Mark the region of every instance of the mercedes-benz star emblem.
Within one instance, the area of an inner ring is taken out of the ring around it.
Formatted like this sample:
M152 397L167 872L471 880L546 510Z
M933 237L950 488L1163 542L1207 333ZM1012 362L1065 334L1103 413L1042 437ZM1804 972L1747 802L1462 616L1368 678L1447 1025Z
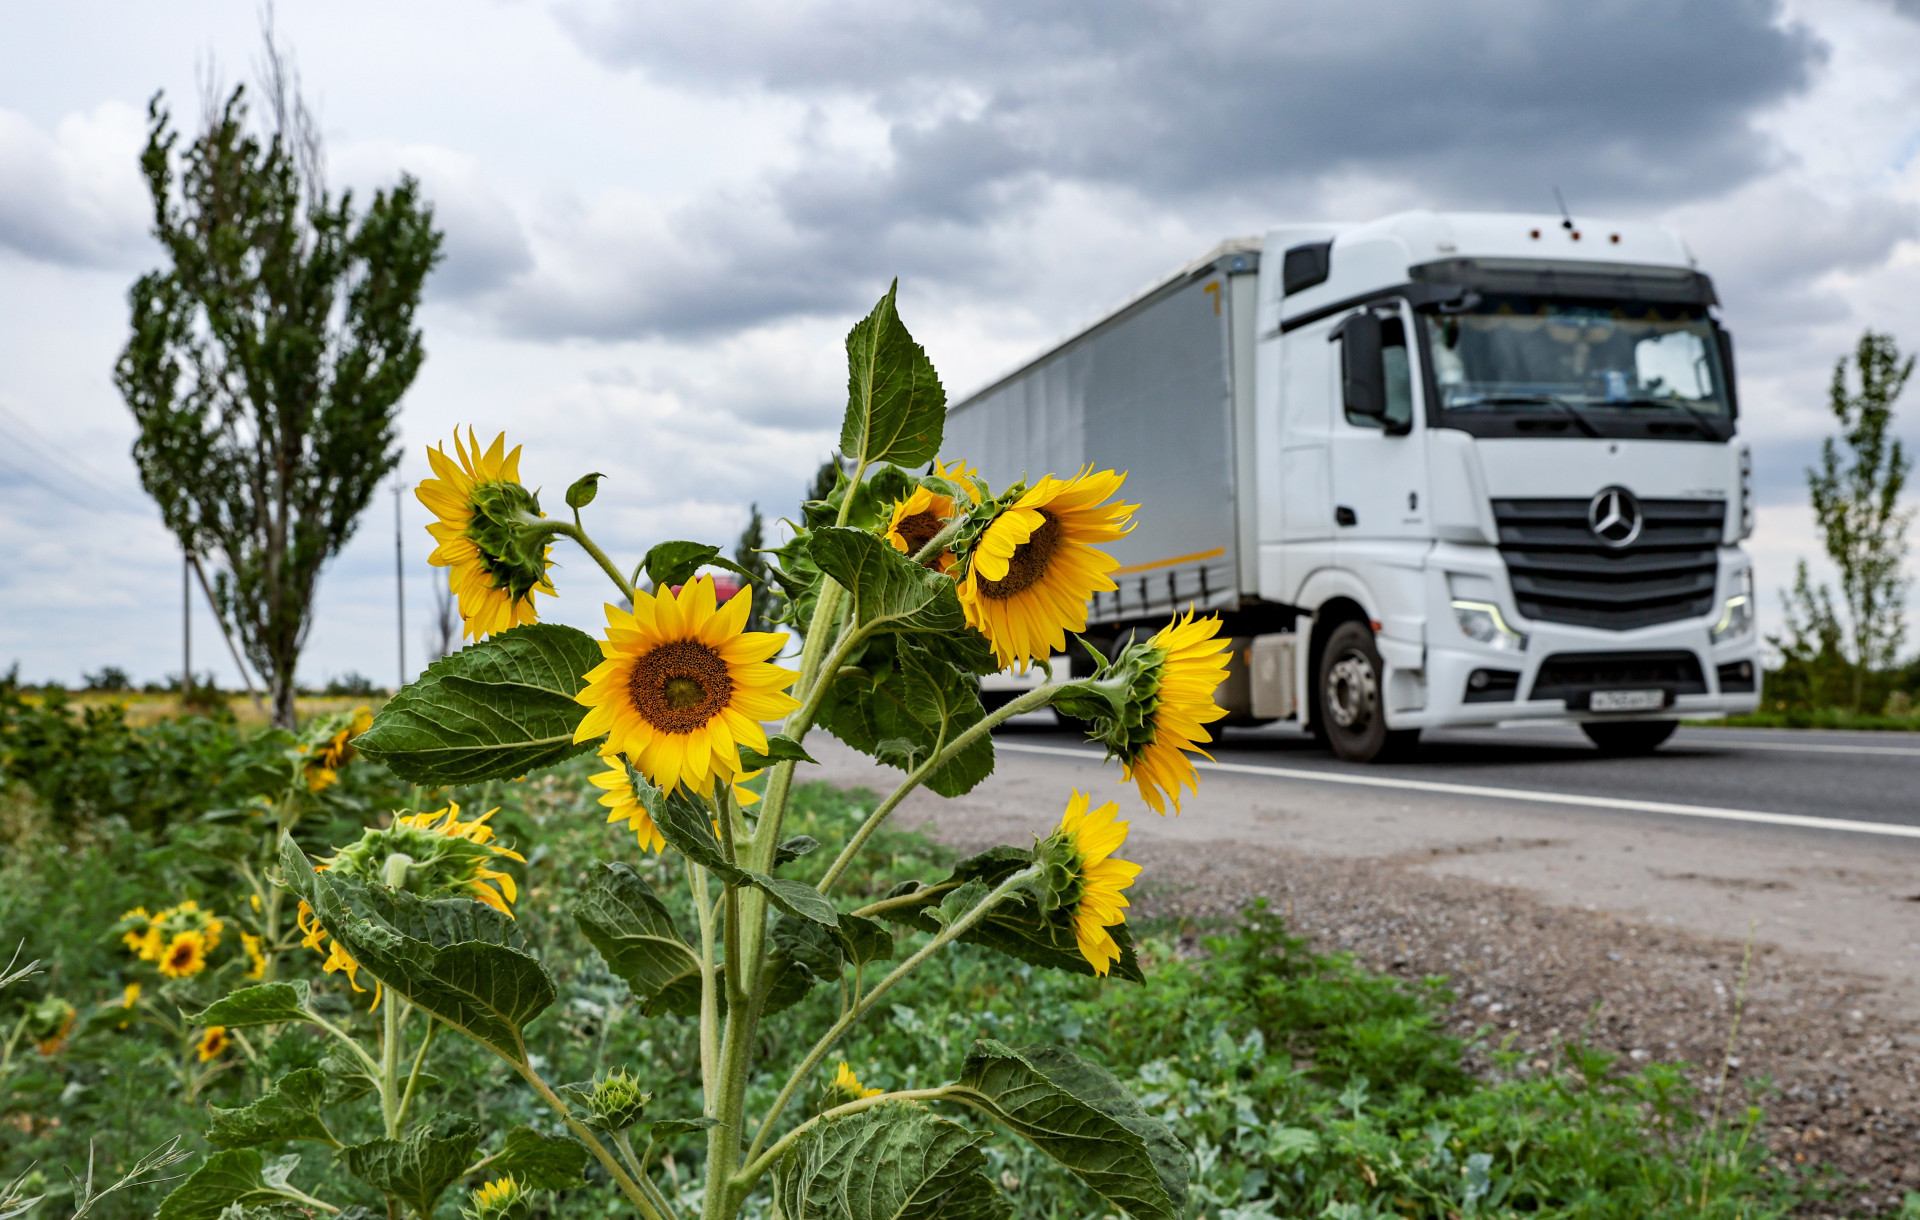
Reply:
M1598 492L1590 503L1587 515L1591 532L1605 545L1612 548L1622 548L1634 543L1642 530L1642 516L1639 504L1630 491L1613 485Z

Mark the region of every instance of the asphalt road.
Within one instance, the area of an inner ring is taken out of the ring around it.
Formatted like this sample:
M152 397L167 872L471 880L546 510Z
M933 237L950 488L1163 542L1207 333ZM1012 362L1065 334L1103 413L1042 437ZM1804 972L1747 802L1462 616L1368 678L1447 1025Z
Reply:
M1446 792L1455 785L1481 796L1494 789L1604 802L1616 808L1669 805L1715 811L1738 822L1742 813L1847 821L1920 829L1920 734L1682 727L1668 743L1651 755L1627 759L1602 757L1574 726L1541 725L1509 728L1431 732L1410 762L1361 766L1340 762L1290 726L1229 730L1211 752L1225 768L1252 775L1267 771L1298 781L1304 772L1325 774L1331 782ZM1045 714L1020 718L1000 731L999 738L1017 753L1092 748L1075 735L1056 729Z

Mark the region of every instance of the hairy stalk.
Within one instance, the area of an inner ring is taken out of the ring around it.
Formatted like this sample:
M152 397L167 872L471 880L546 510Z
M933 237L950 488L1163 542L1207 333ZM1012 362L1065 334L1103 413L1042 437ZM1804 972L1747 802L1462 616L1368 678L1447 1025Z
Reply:
M509 1060L513 1067L556 1113L608 1172L626 1197L647 1220L666 1220L614 1154L583 1124L576 1119L567 1105L532 1067L523 1049L519 1058Z
M843 848L818 885L820 892L825 893L836 883L866 843L904 799L928 777L949 762L971 743L1009 718L1044 706L1060 687L1048 685L1037 688L997 709L963 732L909 775L873 812Z
M403 1126L415 1094L418 1080L425 1057L439 1027L438 1023L429 1015L425 1034L414 1058L398 1108L398 1121Z
M647 1176L644 1157L635 1155L628 1131L623 1130L613 1133L613 1139L629 1167L635 1180L660 1211L671 1220L676 1220L678 1212Z
M543 518L533 518L542 531L570 538L593 558L632 605L635 599L635 588L600 547L592 541L583 528L575 525Z
M780 1114L840 1037L888 991L921 964L970 929L1013 892L1039 876L1038 868L1030 867L1013 874L1003 881L978 904L943 930L918 951L899 965L852 1006L817 1042L791 1076L766 1114L745 1159L750 1163L757 1162L768 1135Z
M954 1086L942 1086L934 1088L891 1092L855 1100L827 1110L799 1124L759 1155L734 1178L736 1190L748 1187L769 1168L799 1139L807 1132L826 1120L852 1115L891 1102L920 1102L944 1099L954 1093Z
M926 565L942 551L950 541L960 533L967 521L967 514L958 514L919 550L911 557L916 564Z
M717 1020L717 986L713 913L705 869L686 858L689 884L700 932L702 977L701 982L702 999L700 1017L700 1055L703 1098L707 1117L714 1117L716 1073L719 1060Z
M387 1139L398 1139L401 1119L398 1074L402 1025L412 1006L409 1002L403 1011L400 1006L401 1001L389 991L384 995L385 1007L383 1017L380 1072L378 1077L382 1111ZM383 866L383 883L395 889L404 889L408 871L413 862L409 856L396 852L388 857Z

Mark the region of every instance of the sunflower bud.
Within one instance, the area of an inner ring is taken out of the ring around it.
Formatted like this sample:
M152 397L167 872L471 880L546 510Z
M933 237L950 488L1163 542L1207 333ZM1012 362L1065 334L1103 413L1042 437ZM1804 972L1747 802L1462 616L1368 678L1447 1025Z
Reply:
M595 1124L613 1132L623 1131L641 1120L651 1095L640 1090L637 1080L622 1069L595 1081L587 1102Z
M530 1208L529 1194L512 1174L489 1182L469 1194L470 1206L462 1209L462 1216L470 1220L508 1220L525 1216Z

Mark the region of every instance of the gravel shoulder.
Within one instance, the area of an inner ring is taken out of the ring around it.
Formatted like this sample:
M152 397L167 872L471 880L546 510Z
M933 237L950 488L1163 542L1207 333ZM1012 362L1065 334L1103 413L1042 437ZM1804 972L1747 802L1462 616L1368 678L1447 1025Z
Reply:
M1209 775L1180 818L1158 819L1096 761L1003 750L996 776L957 801L916 794L896 816L963 850L1028 841L1053 825L1071 787L1118 799L1134 826L1125 855L1143 865L1135 918L1173 917L1198 927L1232 917L1249 900L1265 896L1318 948L1350 951L1373 968L1403 976L1446 975L1457 998L1451 1024L1540 1054L1584 1030L1588 1043L1638 1062L1685 1061L1711 1086L1740 1010L1729 1068L1735 1080L1763 1081L1767 1145L1784 1161L1833 1164L1848 1185L1847 1210L1895 1211L1905 1191L1920 1190L1920 1027L1913 964L1920 951L1920 845L1765 827L1676 825L1660 818L1330 786L1235 775ZM898 775L824 739L815 751L832 782L889 790ZM1065 736L1010 736L1005 744L1071 744Z

